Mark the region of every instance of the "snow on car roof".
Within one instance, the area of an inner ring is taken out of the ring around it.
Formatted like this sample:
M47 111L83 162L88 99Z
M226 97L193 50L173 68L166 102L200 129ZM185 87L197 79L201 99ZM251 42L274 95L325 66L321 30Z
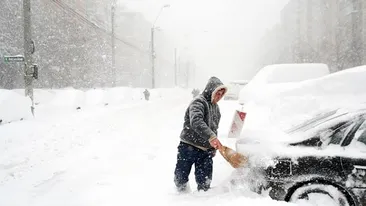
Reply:
M280 94L280 96L296 96L300 94L303 95L322 96L326 96L344 94L365 94L365 90L362 86L365 80L366 76L366 66L360 66L333 73L320 78L312 79L300 82L293 87L287 90Z
M311 79L324 76L330 73L328 66L326 64L318 63L301 63L297 64L275 64L266 66L261 69L253 79L254 80L258 79L259 81L263 81L269 83L275 83L296 82Z
M249 83L249 80L233 80L229 81L229 84L245 84Z
M266 66L261 69L252 79L240 92L239 99L239 103L243 104L252 101L264 101L268 98L282 94L285 91L293 88L297 89L300 82L314 79L323 77L329 75L329 67L325 64L313 63L303 63L301 64L278 64Z

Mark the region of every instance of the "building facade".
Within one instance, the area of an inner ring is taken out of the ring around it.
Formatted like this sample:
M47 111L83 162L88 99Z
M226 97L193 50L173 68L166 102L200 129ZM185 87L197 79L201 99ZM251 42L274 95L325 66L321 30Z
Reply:
M266 34L265 38L273 40L274 32L281 35L280 43L272 41L272 43L282 48L280 55L270 62L279 63L291 63L314 62L319 62L328 64L332 71L336 71L365 64L366 62L365 52L366 30L366 19L365 15L366 9L366 2L359 0L290 0L281 12L281 22ZM278 52L278 49L272 52Z

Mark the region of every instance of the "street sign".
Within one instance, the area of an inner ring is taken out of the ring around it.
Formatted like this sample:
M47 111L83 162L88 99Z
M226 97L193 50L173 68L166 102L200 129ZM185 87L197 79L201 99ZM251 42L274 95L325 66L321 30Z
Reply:
M7 62L24 62L25 59L24 56L4 56L4 61Z

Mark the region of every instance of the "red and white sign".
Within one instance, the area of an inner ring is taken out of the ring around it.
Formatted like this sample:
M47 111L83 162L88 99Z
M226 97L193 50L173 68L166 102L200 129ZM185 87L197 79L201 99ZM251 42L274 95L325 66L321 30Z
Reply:
M228 136L230 138L235 138L239 137L243 127L244 122L246 115L246 113L241 111L236 110L234 114L232 122Z

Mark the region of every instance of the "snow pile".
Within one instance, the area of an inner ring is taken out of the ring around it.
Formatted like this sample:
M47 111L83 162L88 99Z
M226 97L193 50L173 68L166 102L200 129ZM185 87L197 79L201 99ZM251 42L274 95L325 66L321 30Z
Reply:
M289 95L295 96L299 94L304 95L324 96L327 95L335 95L339 96L345 94L355 94L353 95L365 94L365 89L361 86L364 82L366 78L366 66L359 66L361 67L356 67L334 73L327 75L323 77L309 80L301 82L292 88L281 94L283 96L291 96Z
M329 70L328 66L324 64L308 63L302 64L282 64L270 65L265 67L261 69L245 87L240 91L239 101L242 105L250 101L260 102L264 99L274 96L279 93L286 90L291 88L297 83L301 81L322 77L329 74Z
M361 66L342 71L325 76L321 78L300 82L290 89L281 93L277 97L267 101L267 105L271 108L271 121L284 124L291 122L295 124L306 119L319 112L329 110L333 108L348 107L349 105L366 103L366 92L361 85L362 85L366 78L366 66Z
M28 119L32 117L31 108L31 101L29 97L25 97L24 94L24 89L23 91L23 95L21 95L16 92L0 89L0 118L1 122L0 124L7 123L13 121L17 121L23 119Z
M193 96L192 95L191 93L192 89L174 88L158 88L160 89L156 89L150 90L150 98L151 100L165 98L180 98L185 97L185 98Z
M141 100L146 101L143 93L145 89L141 88L119 87L114 88L99 88L83 90L75 89L71 88L59 89L34 89L35 97L35 101L38 105L42 105L60 107L78 106L83 107L85 106L88 107L92 106L115 105L135 102ZM150 94L150 100L152 100L177 96L185 96L189 95L189 91L185 89L178 88L176 89L155 89L149 90Z
M121 87L119 88L111 88L105 89L101 88L82 90L70 88L51 90L47 90L35 89L35 98L39 105L62 107L78 106L82 107L99 106L107 104L118 104L123 103L130 102L143 99L142 89L137 89ZM44 98L46 92L48 92L47 98Z
M35 108L36 114L39 109L48 109L52 108L57 110L53 114L57 113L61 114L67 112L73 111L77 108L92 108L110 105L114 106L119 105L125 105L128 103L136 103L146 101L143 93L145 89L141 88L119 87L114 88L100 88L83 90L71 88L57 89L34 89L34 96ZM31 103L30 99L24 96L24 89L16 89L14 90L0 90L0 120L4 123L24 119L28 119L32 116L30 106L31 108ZM150 94L150 101L168 98L180 98L184 97L189 98L191 95L189 89L173 88L171 89L155 89L149 90Z
M284 129L310 118L314 115L320 112L360 103L366 102L366 91L361 86L366 78L366 65L360 67L352 68L318 78L294 83L287 84L280 92L273 92L273 94L269 94L256 99L245 104L243 109L247 114L243 129L243 133L247 133L247 130L259 130L264 127L280 127ZM277 84L278 88L285 85ZM279 89L274 87L271 89Z
M328 66L326 64L314 63L303 63L299 64L280 64L267 66L263 68L265 80L264 81L270 84L279 83L298 82L302 81L316 78L324 76L330 73Z
M61 106L59 107L65 106L69 106L78 105L82 104L82 103L84 99L83 94L84 94L83 92L79 90L70 89L67 89L63 90L58 90L55 96L51 101L50 104L54 106Z
M87 108L91 109L102 106L115 106L136 103L140 103L146 101L143 93L145 89L143 88L117 87L115 88L99 88L83 90L71 88L57 89L34 89L34 96L35 108L36 114L41 109L56 109L52 114L61 114L65 113L69 114L77 108L83 109ZM8 122L22 119L26 119L32 116L30 108L31 102L29 98L24 97L24 90L20 89L13 90L0 90L0 118L3 122ZM167 89L163 88L161 89L149 89L150 95L150 101L169 98L191 98L190 89L175 88Z

